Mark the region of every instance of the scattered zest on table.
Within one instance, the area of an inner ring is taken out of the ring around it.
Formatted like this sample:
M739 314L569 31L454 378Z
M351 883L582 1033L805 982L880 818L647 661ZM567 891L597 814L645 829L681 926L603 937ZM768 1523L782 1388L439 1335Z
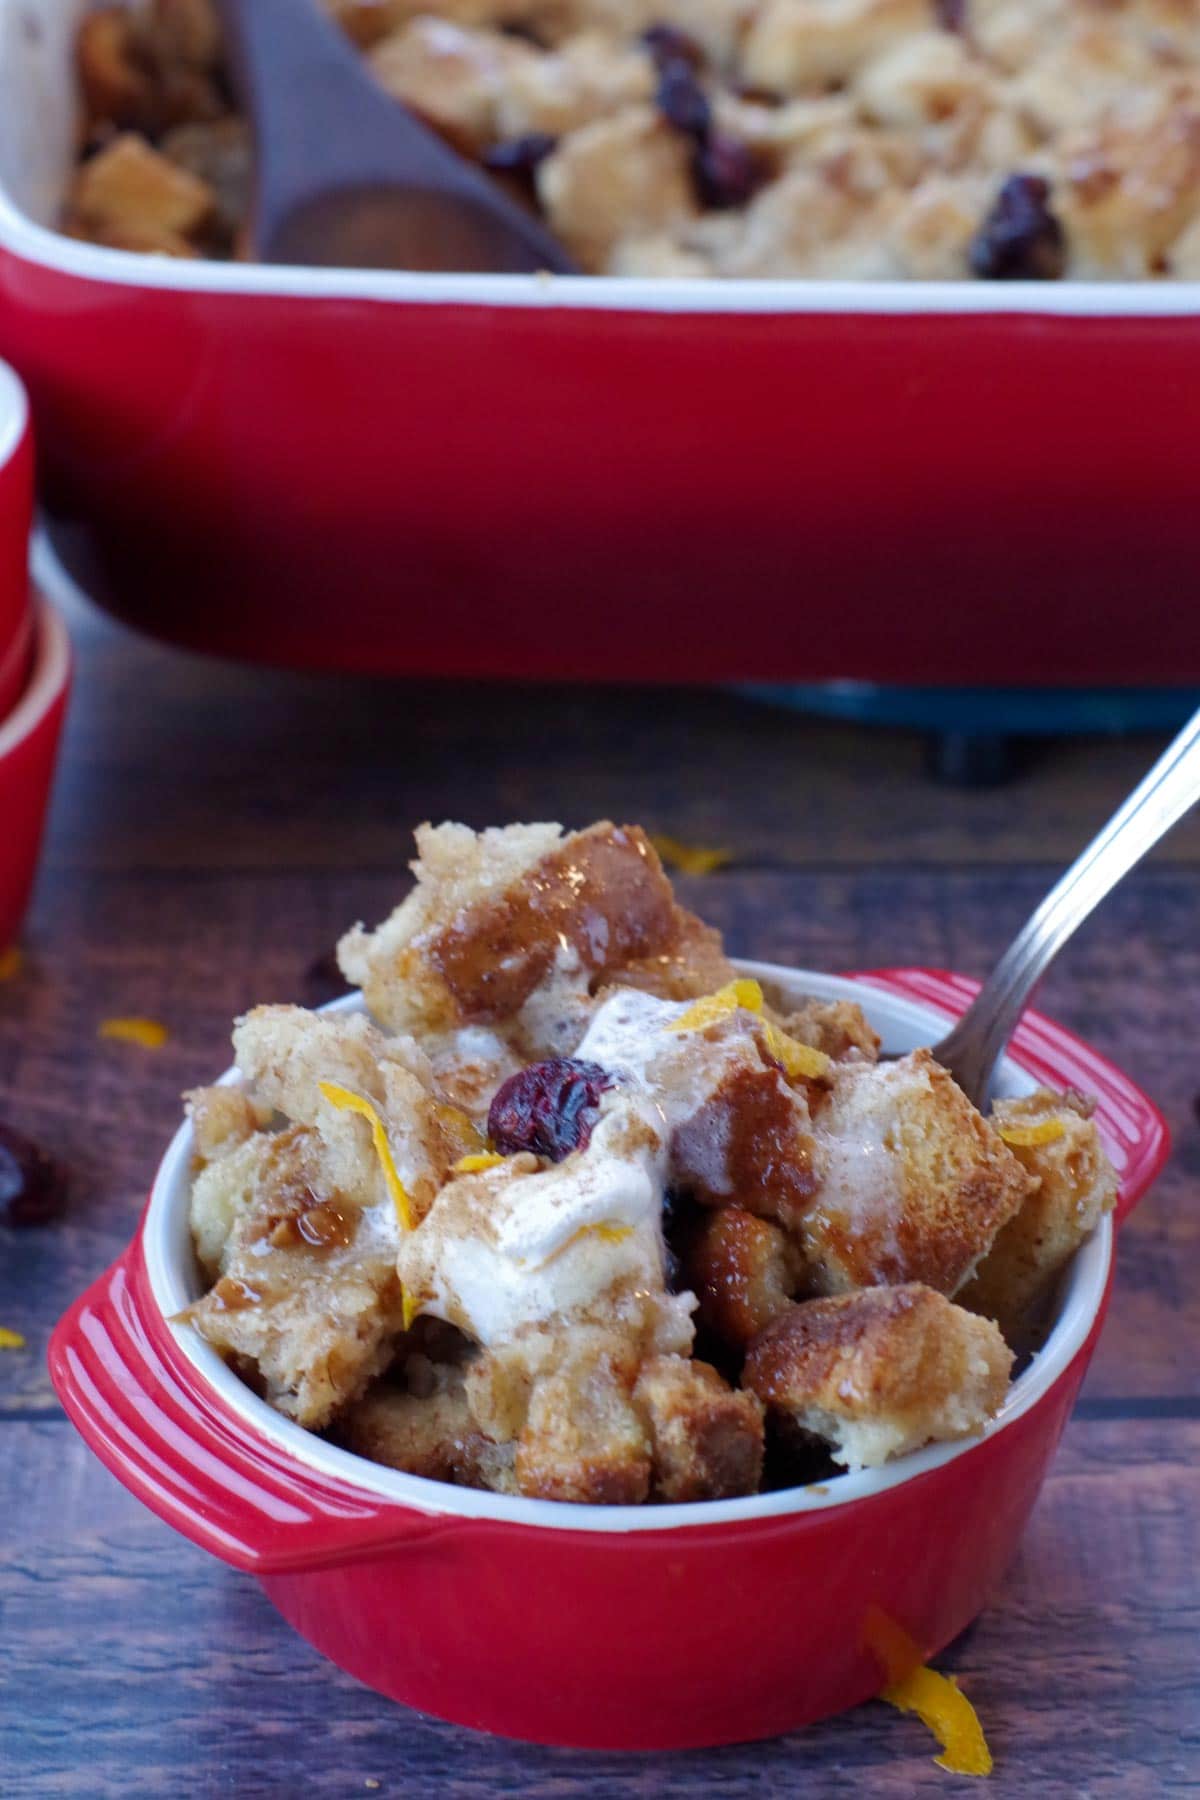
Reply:
M973 1776L986 1776L992 1772L993 1761L975 1710L952 1676L944 1676L929 1667L920 1667L883 1689L880 1698L901 1711L915 1713L937 1738L944 1753L933 1760L948 1772Z
M22 971L23 959L19 948L15 944L0 953L0 983L16 979Z
M26 1341L23 1335L12 1329L0 1326L0 1350L8 1349L19 1350L25 1347Z
M1026 1125L1015 1122L1000 1124L997 1129L1001 1138L1012 1147L1033 1147L1056 1141L1065 1135L1065 1126L1061 1118L1054 1117Z
M413 1231L414 1223L410 1200L397 1171L384 1124L374 1106L363 1097L335 1083L321 1081L319 1085L322 1096L339 1111L349 1111L365 1119L370 1127L373 1143L400 1226L406 1232ZM416 1303L405 1290L403 1301L403 1324L407 1331L416 1315Z
M148 1050L159 1050L168 1042L170 1034L168 1028L160 1021L139 1017L113 1017L102 1020L98 1032L99 1038L133 1044Z
M669 835L651 833L650 841L664 863L688 875L703 876L729 865L733 860L733 854L729 849L688 844Z

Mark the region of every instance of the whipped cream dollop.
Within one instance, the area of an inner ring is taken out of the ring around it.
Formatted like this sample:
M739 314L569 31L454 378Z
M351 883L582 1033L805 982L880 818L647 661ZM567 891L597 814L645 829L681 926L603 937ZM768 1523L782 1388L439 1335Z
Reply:
M522 1155L444 1186L423 1224L400 1246L399 1276L422 1311L447 1320L485 1345L495 1345L526 1325L587 1311L606 1299L636 1294L666 1295L661 1217L672 1131L715 1089L731 1053L728 1046L693 1033L668 1031L688 1008L632 990L618 990L599 1006L574 1055L602 1066L613 1079L586 1147L546 1170ZM669 1304L686 1313L696 1305L692 1295L674 1296Z

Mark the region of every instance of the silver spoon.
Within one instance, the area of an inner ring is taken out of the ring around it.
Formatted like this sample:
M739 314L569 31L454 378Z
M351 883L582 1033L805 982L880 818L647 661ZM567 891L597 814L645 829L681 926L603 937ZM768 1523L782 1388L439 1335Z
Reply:
M1200 715L1198 711L1102 830L1051 890L1005 953L965 1015L930 1052L978 1107L986 1100L993 1072L1039 980L1073 932L1140 859L1200 800Z

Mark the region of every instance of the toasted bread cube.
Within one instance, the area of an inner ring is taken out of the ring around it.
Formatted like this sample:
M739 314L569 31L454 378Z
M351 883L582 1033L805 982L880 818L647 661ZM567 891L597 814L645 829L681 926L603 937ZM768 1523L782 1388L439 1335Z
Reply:
M254 1101L243 1089L229 1086L214 1086L191 1091L185 1098L192 1127L195 1157L202 1163L215 1160L238 1148L270 1122L271 1110Z
M126 6L112 5L86 13L80 23L76 43L77 68L89 120L124 127L146 124L153 105L153 85L149 71L138 59L134 17Z
M1020 1341L1071 1256L1117 1200L1118 1181L1090 1114L1090 1104L1079 1095L1041 1090L1027 1097L997 1101L991 1118L998 1128L1061 1125L1061 1135L1045 1142L1011 1147L1031 1179L1030 1191L1017 1214L1001 1229L973 1279L959 1294L960 1304L997 1321L1009 1342Z
M203 227L214 211L216 198L210 186L163 156L133 132L120 135L78 170L70 200L72 215L82 227L91 231L125 232L184 238Z
M742 69L747 85L789 98L807 89L823 90L845 82L882 53L920 32L930 22L925 0L767 0L754 17L742 47Z
M376 932L355 928L339 944L339 960L347 979L361 986L372 1012L395 1030L441 1031L475 1023L521 1027L523 1048L529 1058L571 1051L587 1023L590 992L650 959L675 957L701 940L707 948L720 940L677 904L660 862L643 831L604 823L565 837L557 824L517 826L475 834L462 825L424 826L417 831L416 889Z
M849 1000L827 1001L808 999L798 1008L781 1015L768 1007L768 1012L788 1035L802 1043L818 1049L836 1061L843 1061L850 1057L876 1062L881 1040L869 1024L860 1006Z
M799 1238L815 1293L834 1294L857 1288L920 1281L950 1296L969 1279L1003 1225L1017 1213L1028 1191L1029 1178L1015 1157L948 1075L923 1048L891 1064L835 1064L831 1092L814 1121L819 1192L801 1221Z
M229 1227L216 1259L220 1276L215 1286L184 1315L216 1349L257 1375L271 1404L303 1425L320 1430L388 1364L403 1326L402 1293L395 1266L399 1233L390 1201L365 1205L333 1180L324 1144L316 1131L300 1125L277 1133L261 1133L202 1171L193 1190L192 1225L201 1259L209 1265L223 1225Z
M382 40L369 54L368 63L377 80L390 94L418 112L465 151L478 151L500 134L496 116L510 72L540 59L540 51L496 30L477 30L437 16L418 16Z
M673 129L650 104L632 104L569 133L539 165L536 174L537 192L552 229L587 272L604 273L619 245L631 239L651 238L686 225L699 211L690 169L691 148L684 134Z
M730 1389L714 1367L678 1356L660 1356L643 1363L633 1390L633 1402L647 1428L652 1448L651 1499L666 1503L721 1499L756 1492L761 1478L763 1457L763 1408L755 1396Z
M233 1035L237 1065L258 1098L298 1123L319 1128L338 1185L381 1200L389 1196L367 1119L338 1106L322 1091L323 1083L348 1091L373 1106L386 1131L393 1160L417 1221L425 1215L452 1165L464 1154L479 1147L478 1136L467 1117L440 1102L434 1090L430 1062L410 1038L387 1038L362 1015L317 1014L296 1006L259 1006L238 1022Z
M523 1496L594 1504L637 1504L648 1498L653 1456L648 1432L631 1398L637 1364L630 1347L613 1334L569 1332L562 1336L562 1352L554 1367L535 1380L517 1448L515 1469L518 1489Z
M385 1383L376 1384L364 1397L340 1413L335 1429L336 1440L349 1450L381 1464L430 1479L515 1494L514 1445L497 1445L478 1432L467 1401L462 1368L438 1365L428 1392L414 1392Z
M877 1287L795 1305L773 1322L751 1346L743 1372L743 1385L758 1395L772 1412L828 1444L835 1459L850 1469L876 1466L930 1442L977 1434L1003 1402L1013 1357L997 1328L917 1282L897 1287Z
M683 1235L680 1246L682 1284L698 1295L698 1322L732 1348L742 1349L787 1307L802 1283L803 1261L793 1241L778 1226L734 1205L700 1213Z

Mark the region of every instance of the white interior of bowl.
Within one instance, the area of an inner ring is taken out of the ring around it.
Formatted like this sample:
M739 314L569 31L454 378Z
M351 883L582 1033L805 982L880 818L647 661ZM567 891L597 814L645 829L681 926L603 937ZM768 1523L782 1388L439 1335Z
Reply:
M78 20L103 0L0 0L0 244L29 259L86 279L116 284L193 291L382 299L407 303L599 309L615 311L746 313L940 313L1177 316L1200 312L1200 282L1093 282L1007 283L778 280L731 281L493 275L402 274L191 261L108 250L69 239L52 230L73 157L78 116L73 45Z
M66 627L53 607L43 600L38 606L35 617L37 647L28 685L18 704L0 725L0 763L34 731L61 693L67 681L70 665L70 646Z
M654 1530L813 1511L874 1495L971 1451L978 1439L935 1445L878 1469L840 1476L810 1488L789 1489L737 1499L688 1505L633 1507L588 1506L514 1498L444 1484L384 1468L330 1445L284 1418L244 1386L193 1327L173 1323L174 1337L196 1370L255 1433L271 1439L307 1465L423 1512L485 1518L557 1528L615 1531ZM1045 1346L1013 1385L1000 1415L986 1427L991 1436L1036 1403L1066 1369L1088 1336L1103 1295L1112 1253L1112 1222L1106 1218L1077 1255L1061 1289L1058 1317ZM143 1229L143 1245L151 1287L164 1317L169 1321L202 1292L188 1226L191 1132L186 1123L175 1135L158 1172ZM859 1000L882 1037L885 1051L902 1052L937 1040L945 1021L933 1008L840 978L743 961L737 966L796 1004L805 995ZM1009 1058L998 1071L996 1093L1015 1096L1032 1090L1038 1083ZM333 1004L331 1011L362 1009L356 995Z

